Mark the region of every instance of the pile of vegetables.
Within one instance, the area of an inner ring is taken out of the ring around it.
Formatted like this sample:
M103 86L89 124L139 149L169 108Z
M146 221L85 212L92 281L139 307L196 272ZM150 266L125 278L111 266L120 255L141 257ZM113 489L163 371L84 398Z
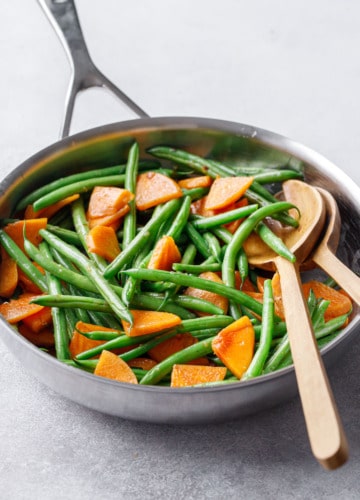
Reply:
M139 147L135 142L130 149L126 164L78 173L60 178L35 190L18 203L12 219L1 220L0 314L27 339L69 365L122 382L178 387L223 384L246 380L292 364L278 274L254 269L249 265L244 247L247 238L254 232L276 252L294 263L295 257L267 223L270 218L290 230L299 224L298 215L291 203L277 200L272 193L280 190L283 180L302 177L300 172L284 168L261 168L229 165L169 147L157 146L147 151L155 160L139 160ZM347 323L352 309L351 300L329 278L322 282L314 280L302 284L317 341L320 347L332 340Z

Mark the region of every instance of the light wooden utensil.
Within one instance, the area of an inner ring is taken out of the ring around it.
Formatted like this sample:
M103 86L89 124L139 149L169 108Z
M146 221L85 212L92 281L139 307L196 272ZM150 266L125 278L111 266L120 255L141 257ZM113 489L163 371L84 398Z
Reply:
M341 222L339 210L335 198L328 191L321 188L317 188L323 198L326 207L326 211L328 218L328 225L325 233L323 237L316 247L311 257L312 261L314 262L336 281L339 286L344 289L357 304L360 305L360 278L336 257L335 253L338 246L340 235Z
M303 182L296 180L288 180L283 185L283 192L286 200L291 202L299 208L301 215L299 228L284 233L281 238L297 257L297 263L294 265L284 258L279 256L260 241L257 235L252 235L245 244L245 250L252 265L260 268L277 270L280 277L283 304L288 334L298 387L311 447L314 455L321 465L327 469L335 469L344 463L348 456L348 445L324 366L318 350L307 307L302 291L299 273L299 266L309 255L313 249L320 235L324 225L326 211L323 199L318 190Z

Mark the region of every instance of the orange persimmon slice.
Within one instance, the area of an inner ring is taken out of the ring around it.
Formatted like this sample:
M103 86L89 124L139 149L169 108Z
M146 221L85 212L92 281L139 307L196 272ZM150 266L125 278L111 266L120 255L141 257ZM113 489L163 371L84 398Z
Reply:
M55 344L53 331L52 327L47 327L37 332L34 331L30 328L24 323L19 323L18 329L22 336L38 347L48 348L52 348Z
M132 327L126 320L122 320L123 329L128 336L132 337L145 335L159 332L163 330L175 327L181 323L181 318L174 314L160 311L138 310L131 310L133 318L133 323Z
M139 175L137 179L136 192L135 200L137 209L141 211L146 210L173 199L180 198L183 194L181 189L177 182L163 174L155 172L146 172Z
M152 253L148 266L149 269L157 269L169 271L171 270L173 264L181 261L181 254L173 238L166 235L158 240Z
M183 364L174 364L171 375L171 387L186 387L204 383L220 381L224 380L226 373L226 367L203 366Z
M205 208L207 197L208 196L205 196L201 198L192 202L191 205L190 210L191 214L195 215L199 215L205 217L207 217L212 216L216 214L216 211L208 209Z
M13 294L18 284L18 278L19 280L18 271L18 267L16 261L10 257L1 246L1 252L0 275L0 296L6 298L10 298Z
M165 359L171 355L184 349L198 342L198 340L189 333L180 333L175 335L175 336L165 340L148 351L148 355L157 362L160 362Z
M206 199L205 205L205 209L210 210L217 210L228 206L238 201L244 194L251 185L253 181L253 177L249 176L240 176L238 177L220 177L214 180Z
M116 231L120 227L123 217L130 211L130 207L127 203L126 205L112 214L100 217L91 217L87 216L88 224L90 229L100 225L103 226L107 226L111 227Z
M115 230L109 226L105 226L99 225L92 228L89 232L86 237L86 241L87 247L90 252L95 253L110 262L116 258L119 254L121 250Z
M45 306L39 311L23 319L23 323L30 329L34 332L38 333L42 330L52 325L52 311L51 307L47 307Z
M114 214L128 204L135 196L128 190L122 188L111 186L96 186L93 190L90 197L87 213L87 217L91 219Z
M24 293L17 298L4 303L0 304L0 314L11 324L15 324L27 317L32 315L36 313L45 307L31 302L32 299L38 296L33 294L28 293Z
M212 347L214 352L231 372L239 379L240 379L249 366L254 354L255 338L255 334L253 326L250 320L247 316L243 316L225 328L220 331L212 341Z
M191 287L189 287L185 290L184 294L194 297L206 300L221 308L226 315L228 308L228 299L216 293ZM200 274L199 277L205 279L219 283L223 283L220 277L214 272L208 271ZM200 316L208 315L206 313L198 312L197 310L196 314Z
M75 357L82 352L86 351L94 347L96 347L105 343L105 340L97 340L89 339L81 333L87 333L97 331L113 331L117 332L117 330L99 325L88 323L82 321L78 321L75 326L69 348L70 353L72 357ZM118 334L122 333L119 329Z
M350 298L342 292L330 287L323 283L315 280L312 280L302 285L305 298L308 298L311 288L314 294L317 299L329 300L330 304L325 312L324 317L325 321L329 320L342 315L350 313L352 308L352 303Z
M69 345L69 351L72 357L74 358L79 354L83 352L103 344L106 342L102 340L96 340L90 339L86 337L77 331L75 330Z
M134 373L128 364L116 355L110 351L104 350L101 354L98 362L94 372L95 375L115 380L121 382L136 384L138 383L137 379Z
M203 188L208 187L210 187L212 183L212 178L209 176L204 175L204 176L191 177L183 179L178 181L179 186L183 189L191 189L203 187Z
M139 357L128 361L127 362L128 365L133 368L140 368L145 370L149 370L158 364L157 363L156 361L152 359L143 357Z
M27 206L24 214L24 218L27 219L41 218L45 218L49 219L50 218L63 207L68 205L79 198L81 196L78 194L74 194L59 201L38 211L34 211L33 206L29 205Z
M39 231L46 228L47 222L47 218L36 218L34 219L20 220L9 224L4 227L4 231L9 235L24 253L24 225L25 227L25 235L28 240L36 246L42 241L42 237L39 235Z

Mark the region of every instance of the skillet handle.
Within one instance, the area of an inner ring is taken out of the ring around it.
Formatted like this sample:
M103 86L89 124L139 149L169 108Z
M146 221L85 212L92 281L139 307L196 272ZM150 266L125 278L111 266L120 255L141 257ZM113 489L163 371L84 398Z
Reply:
M65 103L65 112L61 128L60 137L62 138L69 135L70 126L77 94L81 91L93 87L102 87L108 89L139 117L145 117L150 116L143 110L104 75L98 69L93 62L91 58L85 42L75 6L74 0L37 0L47 16L60 39L70 61L71 69L71 77Z

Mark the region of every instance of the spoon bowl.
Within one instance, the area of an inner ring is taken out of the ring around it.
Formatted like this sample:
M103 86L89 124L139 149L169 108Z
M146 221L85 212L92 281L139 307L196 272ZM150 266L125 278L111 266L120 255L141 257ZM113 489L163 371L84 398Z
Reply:
M322 360L319 354L307 308L302 292L298 266L310 255L322 231L325 221L325 204L322 196L316 188L297 180L291 180L284 183L283 192L285 199L298 207L301 215L298 228L284 233L282 238L288 247L296 256L297 260L294 264L259 243L257 235L253 236L245 243L245 250L248 256L249 263L260 268L276 270L279 274L285 318L298 387L311 446L314 455L323 466L328 469L336 468L347 460L348 450L347 442Z
M325 206L322 198L318 191L308 184L297 180L288 180L283 185L282 197L294 204L298 209L301 215L298 228L287 230L275 230L287 246L296 256L297 262L302 263L308 257L315 246L319 238L324 226L326 214ZM263 242L257 234L253 232L245 242L244 247L250 264L261 269L272 270L276 270L275 260L279 257L274 251ZM291 209L292 215L298 218L298 213L295 209Z
M339 243L340 237L341 219L339 210L335 199L330 192L322 188L317 188L321 195L325 204L328 221L327 229L323 237L316 247L311 257L312 261L320 267L340 285L359 306L360 304L360 278L336 257L336 251Z

